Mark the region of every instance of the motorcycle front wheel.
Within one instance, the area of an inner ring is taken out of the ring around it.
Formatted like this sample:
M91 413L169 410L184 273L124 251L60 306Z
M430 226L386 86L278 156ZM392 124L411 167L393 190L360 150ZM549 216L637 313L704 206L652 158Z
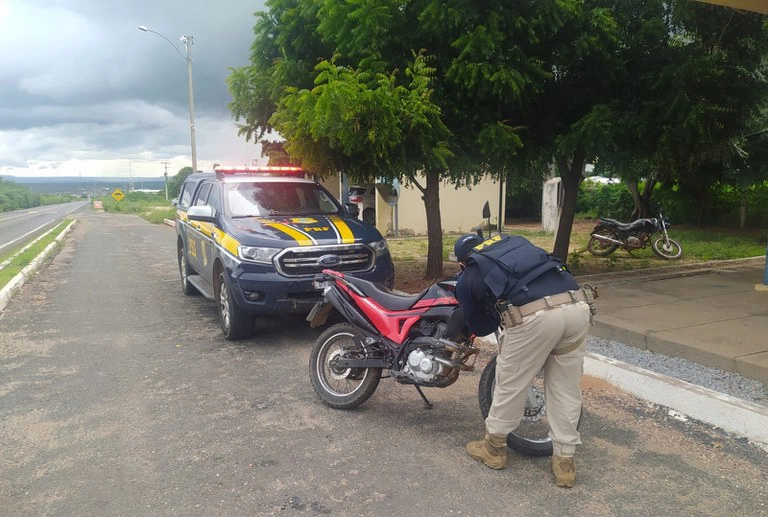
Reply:
M679 259L683 254L683 250L680 244L674 240L662 237L660 237L652 242L652 248L655 254L664 259Z
M600 257L604 257L610 255L618 248L618 244L615 244L604 241L594 236L595 234L619 241L618 235L614 231L607 228L603 228L594 232L589 241L587 247L589 252L595 256Z
M333 360L341 357L349 359L366 357L366 352L360 344L360 339L353 326L346 323L341 323L328 328L318 339L312 349L309 366L311 382L316 393L327 406L337 409L350 409L358 406L370 398L378 386L381 376L381 368L341 368L333 366Z
M544 388L543 372L540 372L529 388L523 417L518 428L507 435L507 445L512 449L524 455L540 457L552 455L553 449L552 442L548 435L549 429ZM481 412L484 420L488 416L493 398L493 393L495 385L496 356L487 365L482 372L478 388L478 395ZM577 430L580 426L582 414L580 414Z

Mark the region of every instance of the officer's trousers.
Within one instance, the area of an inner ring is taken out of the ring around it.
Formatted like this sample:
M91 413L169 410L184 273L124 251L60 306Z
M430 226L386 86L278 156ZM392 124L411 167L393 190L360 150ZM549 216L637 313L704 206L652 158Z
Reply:
M492 434L507 434L517 428L522 418L529 386L540 370L544 369L547 412L550 428L549 435L553 442L554 454L563 457L573 456L577 445L581 443L577 426L581 412L582 400L580 381L583 371L583 362L586 337L590 327L590 311L587 302L579 301L540 311L523 318L523 323L504 330L500 340L500 351L498 356L492 406L486 421L486 430ZM557 350L575 346L574 350L562 355L557 355Z

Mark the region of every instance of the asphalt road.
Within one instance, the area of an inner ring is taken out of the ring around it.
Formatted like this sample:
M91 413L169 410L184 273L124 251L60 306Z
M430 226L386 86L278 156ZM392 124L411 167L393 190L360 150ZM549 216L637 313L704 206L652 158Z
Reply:
M15 244L17 248L44 231L51 228L69 214L87 205L85 201L66 203L0 213L0 254L12 249Z
M134 216L90 213L83 215L57 257L20 291L0 316L0 514L4 516L81 515L460 515L768 515L768 453L696 422L678 420L666 410L625 395L598 380L585 379L585 411L577 487L571 490L558 489L552 482L548 460L512 456L508 470L494 472L466 457L463 444L480 436L483 428L475 392L480 373L466 374L450 388L426 390L436 407L425 411L415 390L384 379L375 395L357 411L328 410L314 395L308 377L309 346L319 333L297 316L259 322L258 338L236 344L222 339L213 302L181 295L172 228L152 225Z

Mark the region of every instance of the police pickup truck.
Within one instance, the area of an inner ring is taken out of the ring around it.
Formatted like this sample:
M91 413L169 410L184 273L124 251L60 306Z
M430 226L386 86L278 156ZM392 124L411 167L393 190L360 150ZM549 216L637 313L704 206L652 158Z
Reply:
M176 224L178 259L182 289L186 296L199 293L217 302L221 328L226 339L232 340L250 337L254 329L254 316L290 312L308 312L323 294L313 287L313 276L325 269L332 269L392 287L394 282L394 266L385 240L376 228L358 220L356 205L342 206L322 185L307 177L299 167L216 167L214 173L194 173L185 180L176 204Z

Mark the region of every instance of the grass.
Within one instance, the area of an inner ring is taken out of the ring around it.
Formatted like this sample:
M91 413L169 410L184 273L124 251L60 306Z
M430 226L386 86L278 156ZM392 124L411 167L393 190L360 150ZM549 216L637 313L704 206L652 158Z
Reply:
M110 196L105 196L98 198L102 203L105 211L115 213L125 213L138 215L144 219L154 224L161 224L165 218L173 220L176 210L171 203L158 195L142 193L128 192L122 200L117 201Z
M595 257L588 252L587 245L595 220L579 220L574 223L570 243L568 265L575 275L594 274L615 271L656 268L718 260L745 258L766 255L766 244L768 240L765 230L701 229L694 227L671 227L669 236L678 241L684 249L683 258L676 260L659 259L650 248L629 252L619 249L606 258ZM388 238L388 243L395 263L397 289L410 293L419 292L434 282L423 278L426 270L427 237ZM548 251L554 248L554 234L540 231L538 223L505 226L504 233L524 236L536 245ZM449 260L455 240L460 234L445 234L443 241L444 277L449 277L458 272L458 264Z
M6 285L20 272L28 265L71 223L72 219L64 219L55 229L22 253L18 253L18 249L24 248L22 244L16 251L12 251L0 256L0 263L10 259L10 263L0 270L0 289Z

